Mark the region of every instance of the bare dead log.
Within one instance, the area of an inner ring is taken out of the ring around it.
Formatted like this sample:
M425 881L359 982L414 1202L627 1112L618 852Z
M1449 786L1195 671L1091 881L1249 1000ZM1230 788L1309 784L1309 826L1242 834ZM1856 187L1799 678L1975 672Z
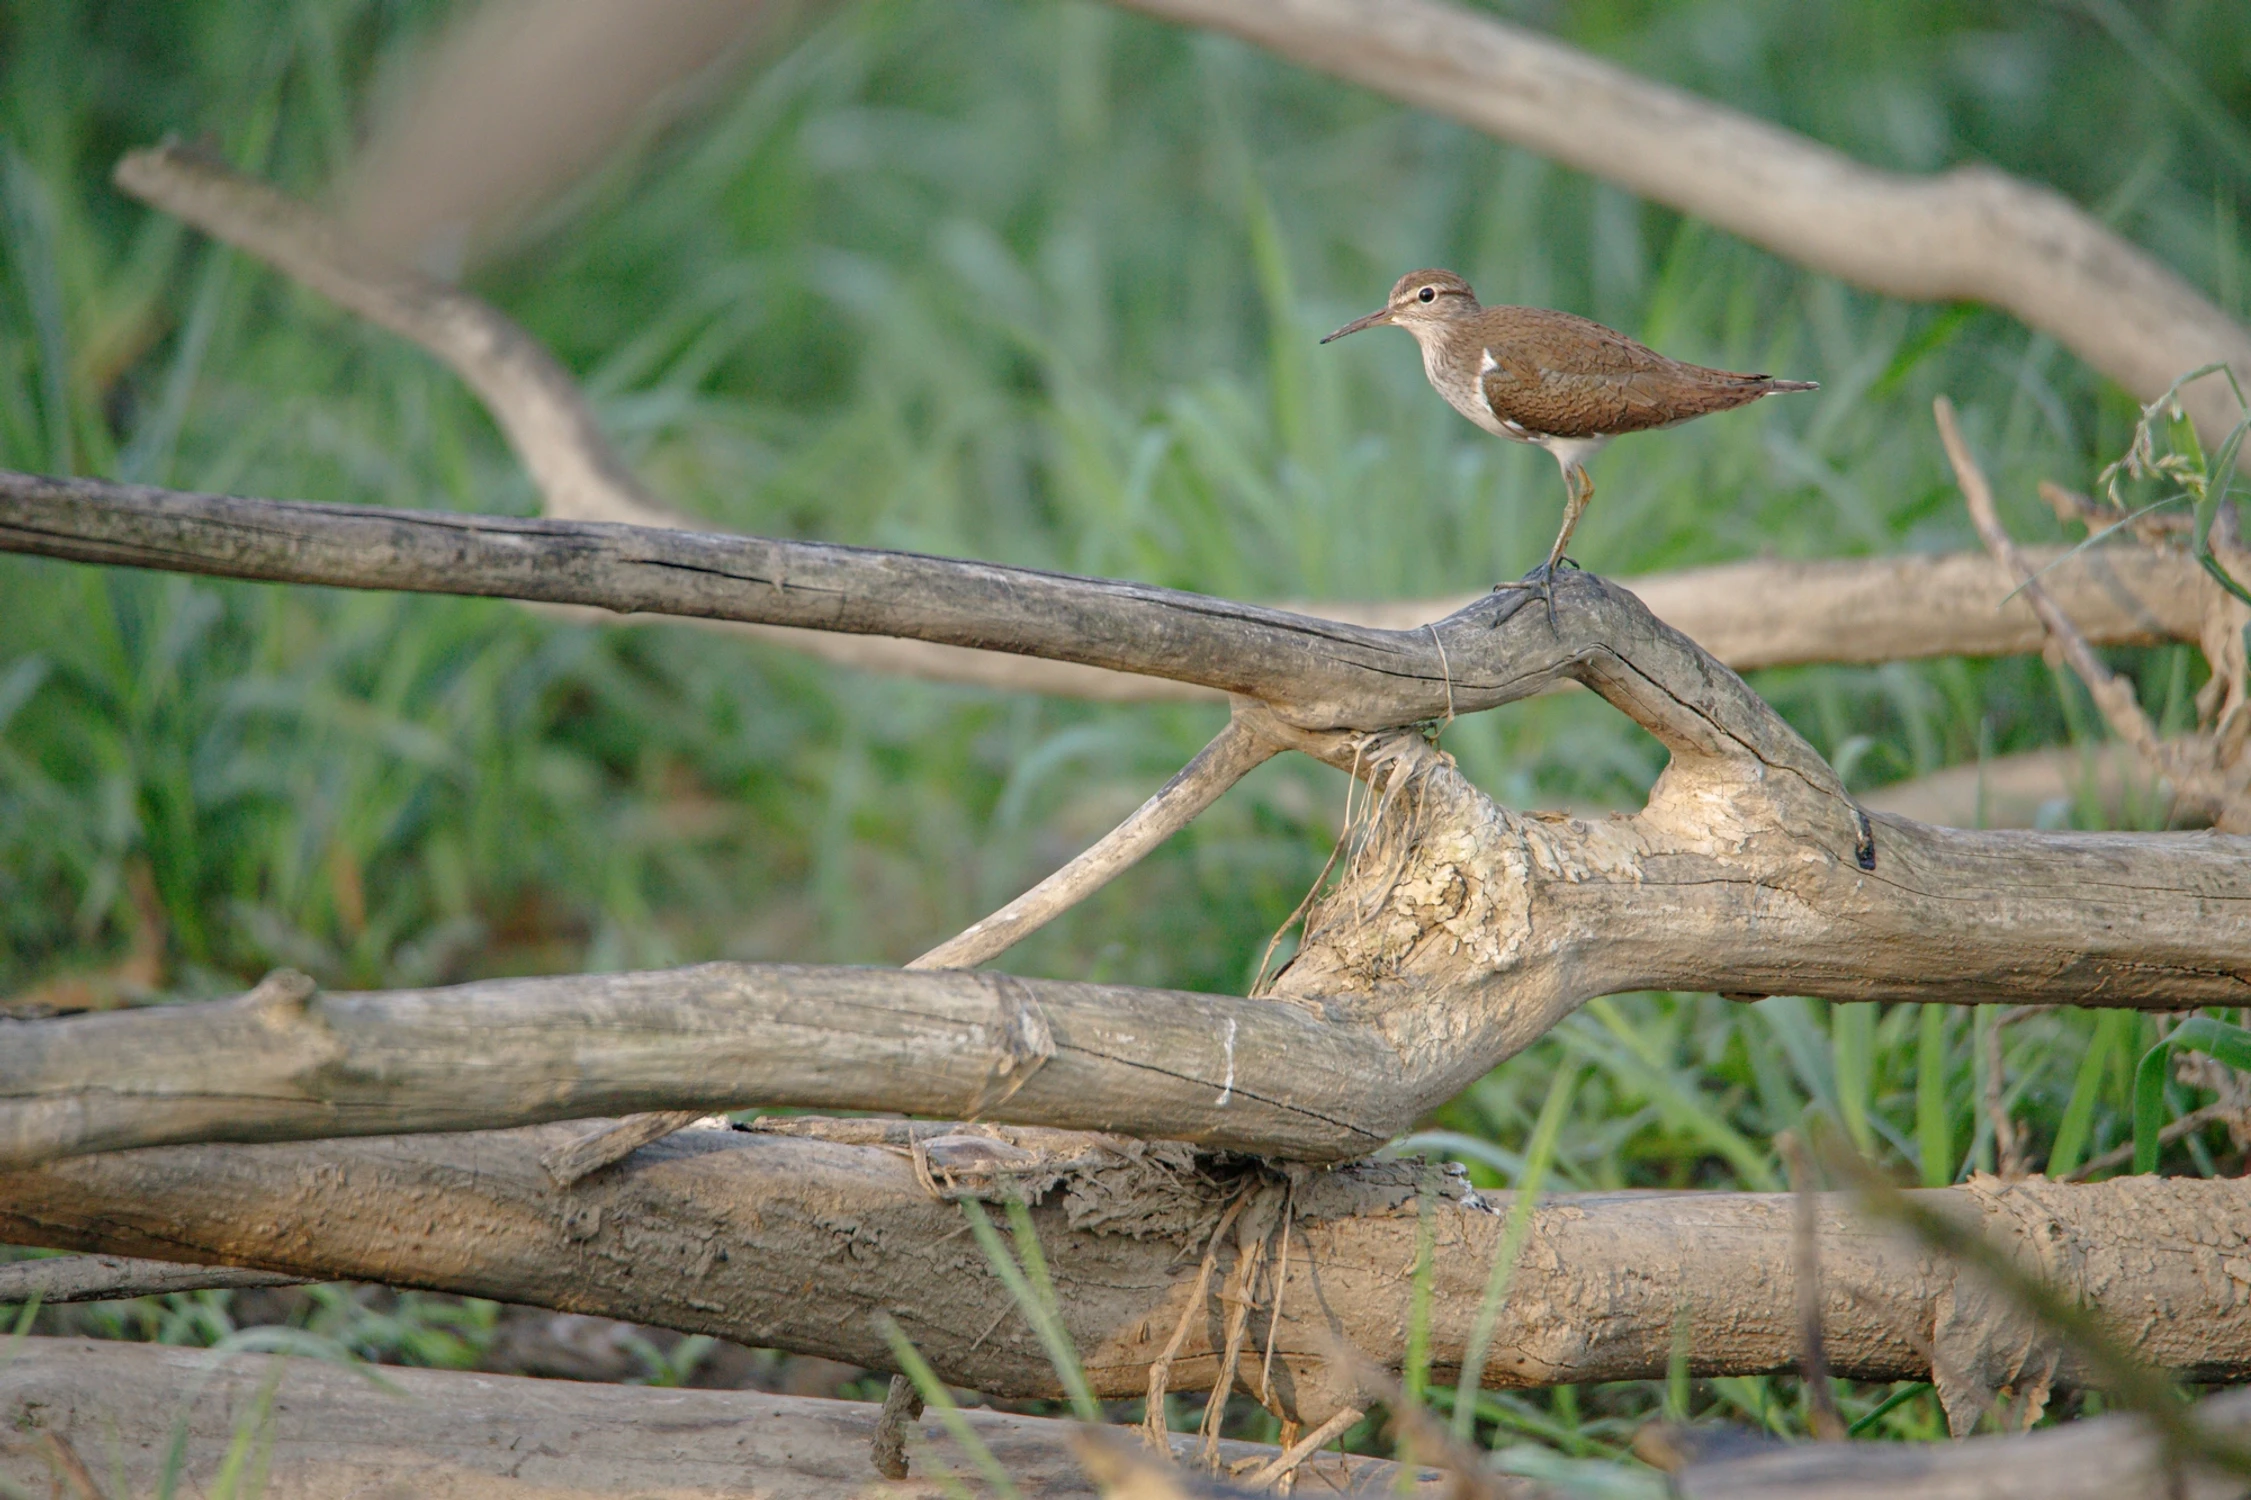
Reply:
M1042 1344L919 1167L934 1158L944 1197L1000 1196L1017 1183L1033 1208L1067 1326L1099 1395L1137 1397L1173 1329L1189 1328L1169 1376L1174 1389L1208 1389L1225 1354L1232 1241L1197 1307L1198 1257L1231 1194L1277 1190L1242 1162L1191 1158L1184 1149L996 1127L965 1141L897 1120L832 1122L855 1145L784 1133L695 1131L669 1138L566 1193L554 1190L537 1158L573 1128L267 1146L166 1148L84 1157L0 1177L0 1240L100 1253L161 1256L452 1292L639 1321L888 1369L893 1360L876 1315L890 1313L946 1381L1011 1397L1060 1394ZM1482 1377L1498 1387L1662 1377L1682 1318L1699 1376L1791 1370L1798 1345L1791 1197L1781 1194L1632 1194L1553 1198L1536 1211ZM2251 1182L2139 1177L2086 1186L1985 1180L1930 1195L2104 1316L2142 1360L2203 1381L2251 1376ZM1249 1348L1275 1347L1271 1398L1314 1426L1360 1389L1331 1368L1340 1343L1394 1369L1404 1355L1422 1168L1399 1162L1301 1176L1286 1271L1248 1318ZM2001 1387L2058 1358L2051 1342L2001 1294L1828 1194L1819 1199L1822 1319L1834 1373L1863 1381L1930 1377L1933 1349L1962 1386ZM1431 1361L1446 1373L1462 1358L1505 1218L1454 1184L1436 1205ZM1262 1383L1255 1359L1238 1370L1255 1395ZM2078 1378L2065 1351L2058 1383Z
M137 1297L198 1290L274 1287L303 1284L306 1278L240 1267L187 1264L164 1260L106 1255L78 1255L0 1264L0 1306L20 1305L36 1300L46 1305Z
M2223 1500L2243 1494L2244 1481L2173 1454L2143 1418L2119 1413L2026 1435L1989 1437L1936 1445L1878 1443L1790 1448L1728 1461L1692 1465L1674 1478L1675 1491L1687 1500L1890 1500L1909 1494L1924 1500ZM2197 1414L2210 1430L2240 1437L2251 1433L2251 1393L2235 1391L2199 1403Z
M456 287L359 248L345 229L305 205L181 147L128 154L116 171L120 186L423 348L459 375L484 402L537 485L547 517L612 521L659 527L693 525L650 495L611 446L571 377L533 337L489 305ZM2043 637L2033 612L2021 600L1999 607L2015 582L1977 554L1844 562L1752 561L1628 581L1654 611L1737 669L1817 661L1883 661L1947 654L2012 654L2038 649ZM845 635L777 623L703 619L849 667L1117 702L1222 696L1193 680L1134 675L1078 661L1009 657L944 640ZM2073 616L2099 644L2197 638L2202 600L2217 589L2189 559L2147 549L2122 549L2069 564L2052 578ZM1285 606L1296 613L1393 630L1410 630L1475 602L1453 598L1376 604L1333 603ZM615 617L551 602L544 609L614 621Z
M1381 793L1380 814L1339 884L1312 909L1304 947L1266 1000L1196 997L1045 982L740 966L348 996L291 996L14 1024L0 1058L0 1160L167 1141L499 1126L598 1113L737 1108L760 1102L990 1115L1022 1123L1112 1129L1318 1159L1363 1152L1597 995L1650 988L1865 999L2182 1008L2251 1000L2251 841L2218 834L2053 834L1943 830L1861 811L1820 758L1733 674L1614 585L1580 574L1558 586L1559 627L1502 593L1418 631L1350 627L1167 590L898 554L643 528L250 501L27 476L0 476L0 544L48 555L350 585L511 594L946 639L1199 681L1240 695L1261 736L1354 772ZM1490 802L1413 728L1419 721L1506 704L1567 680L1590 687L1666 745L1672 761L1639 814L1596 822L1511 812Z
M2251 374L2251 335L2174 273L2061 195L1987 167L1969 165L1927 178L1871 169L1802 136L1634 74L1528 30L1437 0L1118 0L1128 9L1240 37L1313 69L1348 79L1532 150L1722 227L1797 263L1888 295L1918 301L1974 300L2000 307L2054 338L2142 400L2154 398L2184 372L2214 361ZM2182 394L2206 442L2214 448L2239 417L2223 382L2208 378Z
M393 1367L371 1373L261 1354L215 1359L201 1349L36 1337L23 1342L0 1367L0 1422L61 1436L103 1479L121 1473L128 1496L158 1494L177 1422L186 1422L180 1494L209 1494L241 1434L271 1432L267 1494L298 1500L364 1500L372 1495L447 1500L828 1500L871 1492L865 1452L876 1414L873 1404L750 1392L661 1389ZM1069 1449L1074 1423L972 1409L966 1422L1030 1500L1090 1500L1099 1493ZM1310 1493L1385 1496L1404 1478L1412 1495L1443 1493L1436 1476L1403 1476L1392 1462L1330 1454L1315 1462ZM922 1422L913 1434L923 1476L880 1488L887 1500L935 1500L952 1493L935 1474L974 1475L976 1466L936 1421ZM0 1441L0 1486L13 1494L47 1494L54 1475L42 1443ZM1222 1451L1228 1464L1254 1466L1275 1456L1275 1448L1230 1441ZM280 1399L260 1399L269 1380Z

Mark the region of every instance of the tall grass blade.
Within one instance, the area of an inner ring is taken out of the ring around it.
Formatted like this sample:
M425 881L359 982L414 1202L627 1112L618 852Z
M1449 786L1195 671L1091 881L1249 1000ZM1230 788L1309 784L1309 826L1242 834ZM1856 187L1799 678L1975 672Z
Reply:
M1019 1202L1010 1207L1024 1216L1019 1240L1031 1240L1033 1262L1040 1266L1037 1285L1016 1262L978 1201L964 1198L961 1205L972 1232L994 1270L1041 1341L1077 1415L1085 1421L1100 1421L1100 1409L1087 1383L1081 1363L1065 1327L1029 1224L1029 1217Z
M2202 1016L2188 1019L2144 1054L2136 1070L2134 1094L2134 1173L2141 1176L2157 1171L2161 1131L2165 1123L2165 1090L2171 1053L2183 1047L2209 1055L2232 1068L2251 1070L2251 1030Z
M893 1319L879 1314L879 1325L902 1372L912 1381L928 1409L936 1413L940 1422L1003 1500L1021 1500L1021 1495L1006 1472L954 1402L950 1392Z
M1549 1171L1584 1065L1572 1058L1559 1067L1538 1116L1525 1153L1524 1167L1514 1184L1511 1208L1465 1348L1454 1398L1452 1430L1456 1439L1466 1444L1471 1440L1485 1365L1513 1269L1530 1229L1533 1212Z

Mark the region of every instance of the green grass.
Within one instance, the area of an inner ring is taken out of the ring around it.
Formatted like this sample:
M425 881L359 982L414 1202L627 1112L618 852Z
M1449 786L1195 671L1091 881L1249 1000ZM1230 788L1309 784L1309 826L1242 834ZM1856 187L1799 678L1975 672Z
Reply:
M2059 539L2032 481L2085 485L2126 439L2134 405L2043 338L1983 309L1904 306L1862 294L1524 154L1254 53L1076 1L880 0L833 11L790 40L737 92L605 176L472 280L581 374L609 428L666 498L729 526L1082 570L1253 598L1422 596L1521 572L1550 538L1562 491L1549 460L1478 435L1432 396L1404 337L1313 344L1415 264L1453 265L1487 297L1572 307L1697 360L1821 379L1823 391L1615 446L1575 553L1617 574L1771 553L1802 558L1964 547L1972 538L1928 423L1931 396L1951 393L2022 540ZM157 893L170 995L214 995L286 962L340 986L742 958L898 962L1011 896L1130 808L1216 728L1215 709L1085 706L849 674L688 630L561 627L497 602L262 588L0 558L0 994L114 962L131 942L137 881ZM428 359L119 197L106 178L118 153L175 130L296 191L318 195L347 155L364 103L445 12L431 3L17 3L0 10L0 465L286 497L524 513L531 491L476 404ZM2243 228L2251 11L2196 1L2119 6L1609 0L1508 10L1615 59L1902 169L1983 159L2054 183L2242 315L2251 275ZM1558 1188L1774 1186L1773 1134L1820 1110L1901 1171L1940 1184L1992 1159L1970 1014L1678 995L1623 996L1587 1010L1436 1115L1482 1182L1516 1159L1560 1067L1585 1065L1552 1165ZM1276 762L1140 869L1009 957L1023 972L1237 990L1325 857L1344 794L1333 772ZM2101 737L2085 693L2034 659L1771 671L1756 686L1861 788L2016 749ZM1636 799L1661 765L1651 740L1582 694L1456 722L1445 742L1479 784L1515 806ZM2150 1024L2062 1011L2010 1027L2005 1067L2032 1154L2085 1160L2130 1136L2131 1064L2155 1038ZM1658 1385L1480 1399L1485 1437L1607 1454L1664 1394ZM1793 1381L1698 1382L1692 1407L1802 1432ZM2178 647L2116 654L2175 728L2205 669ZM2176 1169L2239 1165L2218 1131L2167 1152ZM1937 1431L1925 1395L1876 1419L1888 1436ZM160 1318L143 1336L219 1337L176 1300ZM1880 1388L1845 1396L1854 1420L1886 1399Z

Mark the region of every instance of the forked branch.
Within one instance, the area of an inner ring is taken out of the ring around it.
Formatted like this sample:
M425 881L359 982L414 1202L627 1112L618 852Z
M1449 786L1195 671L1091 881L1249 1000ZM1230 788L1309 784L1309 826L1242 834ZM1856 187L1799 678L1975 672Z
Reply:
M657 974L518 981L393 994L299 996L20 1023L0 1051L0 1160L163 1142L455 1129L591 1115L781 1104L953 1114L1221 1143L1282 1156L1329 1158L1365 1151L1599 994L1654 988L1873 1000L2182 1007L2251 1003L2251 840L2215 834L2096 835L1951 831L1862 812L1819 756L1737 677L1614 585L1576 573L1557 586L1558 628L1519 594L1491 595L1423 630L1370 630L1161 589L902 554L635 527L277 503L0 475L0 545L59 556L298 581L511 595L919 636L1196 680L1256 702L1260 734L1383 786L1382 815L1338 886L1312 909L1303 947L1270 996L1258 1000L971 976L721 965ZM1569 680L1590 688L1666 745L1672 760L1640 814L1592 823L1498 808L1422 737L1421 722L1510 703Z

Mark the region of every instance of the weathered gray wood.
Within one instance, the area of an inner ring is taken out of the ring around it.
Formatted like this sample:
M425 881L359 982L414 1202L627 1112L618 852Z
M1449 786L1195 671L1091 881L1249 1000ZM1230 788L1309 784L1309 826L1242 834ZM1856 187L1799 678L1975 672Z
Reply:
M1375 630L1160 588L872 549L626 525L265 501L0 472L0 549L89 562L336 586L490 596L908 638L1146 673L1292 705L1294 719L1310 728L1362 722L1410 722L1446 712L1445 672L1428 632ZM1502 701L1455 664L1453 688L1463 711ZM1453 625L1448 635L1489 630L1492 611L1481 606Z
M36 1299L44 1305L139 1297L184 1291L268 1287L303 1284L303 1277L239 1267L201 1265L145 1258L108 1255L76 1255L0 1264L0 1306L22 1305Z
M951 1493L934 1474L937 1463L965 1478L977 1469L934 1418L916 1424L916 1473L906 1481L879 1481L867 1463L874 1404L754 1392L662 1389L394 1367L366 1372L260 1354L215 1360L203 1350L75 1339L26 1339L0 1367L0 1422L35 1421L34 1432L0 1444L0 1478L13 1494L48 1495L55 1476L43 1434L59 1434L102 1485L121 1472L120 1496L156 1495L177 1423L185 1422L186 1448L180 1495L208 1495L239 1435L260 1433L264 1382L274 1380L269 1478L261 1493L282 1500L848 1500L936 1500ZM965 1418L1029 1500L1091 1500L1098 1492L1070 1451L1071 1422L974 1409ZM1390 1461L1330 1455L1314 1466L1299 1493L1387 1496L1403 1476ZM1228 1464L1256 1465L1279 1450L1230 1441L1222 1452ZM1428 1474L1408 1481L1408 1494L1443 1494L1440 1482Z
M907 1149L776 1134L693 1130L648 1147L568 1191L556 1191L538 1159L571 1125L512 1132L241 1147L171 1147L77 1158L0 1177L0 1241L127 1255L159 1255L453 1292L640 1321L886 1368L892 1359L875 1315L888 1311L948 1381L1004 1395L1058 1395L1045 1350L967 1233L958 1204L933 1199ZM1419 1221L1416 1164L1300 1174L1279 1318L1272 1286L1285 1194L1275 1180L1186 1177L1178 1157L1136 1155L1132 1147L1003 1130L982 1143L1020 1167L1068 1328L1098 1393L1133 1398L1189 1305L1204 1244L1231 1184L1267 1194L1243 1213L1268 1251L1252 1281L1246 1388L1259 1390L1269 1332L1274 1332L1273 1386L1312 1425L1359 1394L1329 1369L1339 1340L1393 1369L1404 1355ZM1482 1376L1497 1387L1663 1377L1682 1329L1700 1376L1791 1370L1798 1340L1790 1196L1695 1192L1559 1195L1537 1209ZM2251 1181L2141 1178L2090 1185L1979 1181L1931 1195L2104 1315L2140 1358L2200 1380L2251 1377ZM1833 1370L1853 1379L1929 1378L1934 1347L1956 1380L1989 1389L2046 1369L2054 1345L1968 1274L1860 1215L1843 1195L1823 1195L1819 1218L1823 1320ZM1446 1380L1463 1356L1507 1207L1462 1200L1456 1183L1436 1203L1430 1358ZM1205 1390L1217 1376L1230 1306L1244 1297L1242 1259L1230 1237L1169 1379L1174 1390ZM906 1140L906 1122L848 1121L828 1125L851 1140ZM955 1189L1000 1196L998 1177Z
M2251 1004L2251 839L2221 834L1968 833L1862 814L1818 755L1737 677L1613 585L1579 574L1559 586L1560 632L1522 594L1480 601L1434 631L1335 635L1320 625L1288 649L1289 617L1053 575L1029 575L1066 619L1107 621L1109 650L1158 662L1172 649L1216 661L1247 639L1246 659L1314 662L1264 681L1282 706L1258 710L1263 735L1357 773L1384 793L1366 846L1310 916L1306 943L1266 1001L955 975L740 965L358 995L291 996L8 1024L0 1055L0 1161L190 1139L250 1140L508 1125L580 1115L784 1104L956 1114L1210 1142L1290 1157L1328 1160L1366 1150L1600 994L1651 988L1881 1000L2181 1007ZM1521 698L1565 678L1582 681L1665 743L1673 759L1640 815L1595 822L1520 814L1495 806L1413 729L1380 733L1385 716L1427 708L1432 687L1468 708ZM343 568L330 525L390 527L396 516L159 493L150 503L222 518L195 537L228 557L236 540L294 576L310 547ZM1305 727L1335 713L1363 713L1379 732ZM509 563L510 587L575 574ZM663 531L652 544L675 549L738 543ZM111 516L137 535L146 506L80 513ZM1003 616L1032 596L1033 582L1009 582ZM303 518L318 545L275 542Z
M1029 1124L1063 1124L1325 1159L1364 1154L1412 1122L1413 1097L1381 1086L1397 1061L1379 1037L1292 1003L966 973L719 963L668 971L492 981L432 990L317 994L302 976L276 975L238 1000L0 1024L0 1164L22 1165L56 1155L189 1140L251 1141L447 1130L670 1109L726 1110L766 1104L962 1115L980 1111Z

